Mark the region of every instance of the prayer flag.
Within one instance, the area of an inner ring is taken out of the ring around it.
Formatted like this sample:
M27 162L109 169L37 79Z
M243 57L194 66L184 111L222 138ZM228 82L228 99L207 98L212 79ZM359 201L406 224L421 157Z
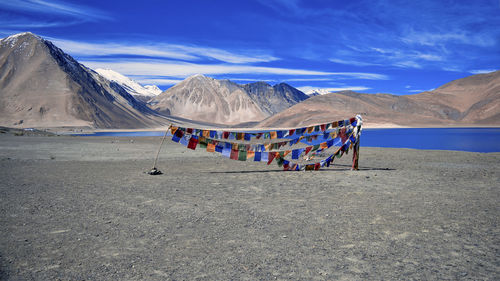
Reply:
M314 170L319 170L321 166L321 164L319 163L315 163L314 166Z
M238 160L239 152L239 150L233 149L231 150L230 159L237 160Z
M239 140L243 140L244 138L244 133L237 133L237 135L236 139Z
M338 127L338 123L339 122L335 121L331 123L331 125L333 128Z
M270 165L272 161L273 161L276 156L277 155L273 152L269 152L268 155L268 160L267 165Z
M238 160L241 161L246 161L247 159L247 152L244 150L239 150L238 156Z
M289 130L289 136L291 136L295 134L295 130L294 129L290 129L292 130Z
M230 158L231 152L232 150L229 148L224 148L222 152L222 155L225 157Z
M317 125L314 127L314 131L316 132L320 131L320 127L321 126Z
M306 171L310 171L314 170L314 164L307 164L305 167L305 169Z
M321 131L325 131L326 129L326 124L322 124L320 125Z
M208 143L207 146L206 151L209 152L215 152L215 149L216 145L212 143Z
M255 153L255 151L247 151L247 159L254 157Z
M302 148L298 149L292 150L292 159L299 159L300 156L304 150L304 148Z
M275 131L271 131L270 134L271 139L276 139L277 137L277 132Z
M247 133L245 133L244 136L244 140L246 141L250 141L251 139L251 134Z
M265 162L269 161L268 160L269 153L267 152L262 152L261 155L261 161Z
M172 126L170 128L171 133L174 134L175 134L176 130L177 132L178 127Z
M222 135L222 136L224 139L228 139L229 136L229 132L225 131L224 131Z
M198 137L196 136L192 136L189 141L187 148L194 150L195 150L198 143Z
M276 131L277 137L278 138L280 139L283 138L283 131Z
M345 121L341 120L339 121L338 122L338 127L343 127L344 126L344 122Z
M221 153L222 153L223 149L224 148L220 145L218 145L215 147L215 151Z
M185 133L181 130L177 129L175 132L175 134L173 134L172 139L172 141L177 142L179 142L180 138L182 138L182 137L184 134Z
M308 147L306 147L305 150L305 155L306 155L311 151L312 147L310 146Z
M262 152L255 152L254 161L261 161L261 156Z
M188 145L189 137L186 135L185 135L181 138L180 139L180 144L184 146L187 146Z
M313 132L314 128L314 126L309 127L307 129L307 133L309 134Z
M217 134L216 131L211 130L210 133L210 138L216 138Z
M193 128L187 128L186 131L186 133L191 134L193 134Z
M284 159L282 157L278 156L276 157L276 161L279 167L281 167L284 163Z
M323 142L325 143L321 143L319 147L322 149L324 149L328 148L327 142Z
M284 160L283 163L283 167L285 171L288 170L289 170L290 166L290 162L288 160Z

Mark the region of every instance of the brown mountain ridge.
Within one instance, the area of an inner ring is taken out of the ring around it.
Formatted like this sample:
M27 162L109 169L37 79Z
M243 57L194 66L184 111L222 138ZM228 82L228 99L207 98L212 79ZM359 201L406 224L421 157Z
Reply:
M260 122L256 127L292 127L343 119L360 113L363 117L365 124L372 127L383 126L432 127L455 126L500 126L500 71L475 75L453 81L431 91L413 95L406 95L400 96L388 94L364 94L351 91L345 91L312 97L275 115Z

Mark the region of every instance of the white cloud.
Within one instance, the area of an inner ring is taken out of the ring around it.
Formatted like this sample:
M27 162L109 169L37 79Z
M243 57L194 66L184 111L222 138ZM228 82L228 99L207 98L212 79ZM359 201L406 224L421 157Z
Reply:
M390 79L386 75L373 73L347 72L329 72L300 69L254 66L248 65L218 64L198 64L175 61L151 60L129 60L125 61L107 60L88 60L81 63L91 68L109 68L119 72L125 75L156 76L166 76L170 77L183 78L200 73L208 75L237 74L269 74L280 75L303 76L331 76L336 78L349 79L384 80Z
M332 59L328 59L332 62L341 64L359 66L371 66L378 65L380 64L366 62L354 60L348 60L336 58L330 58Z
M184 80L179 79L174 79L162 78L148 77L150 76L142 77L138 77L132 76L130 77L134 79L133 80L138 82L142 84L143 85L174 85Z
M469 73L476 74L481 74L493 72L498 71L495 69L481 69L477 70L470 70Z
M354 86L334 87L318 87L308 86L304 86L302 87L298 87L296 88L305 93L312 92L312 91L329 92L329 93L334 92L349 90L354 91L362 91L366 90L371 89L371 88L363 86Z
M408 44L417 44L427 46L432 46L443 45L449 42L453 42L465 44L469 45L484 46L492 46L496 43L494 38L492 38L489 36L481 34L467 34L463 31L447 32L441 32L437 33L429 32L419 32L411 31L401 38L402 41Z
M106 13L102 11L82 5L71 4L60 1L53 0L49 1L39 0L9 0L0 2L0 8L12 11L21 11L35 13L63 15L79 19L83 21L111 20L110 16Z
M114 43L94 43L82 42L52 38L48 38L62 49L74 56L99 56L122 55L144 56L175 59L191 61L195 61L204 58L208 58L230 63L247 63L268 62L277 60L279 59L271 55L264 54L260 51L241 51L249 54L239 54L216 48L203 47L175 44L162 43L140 44Z

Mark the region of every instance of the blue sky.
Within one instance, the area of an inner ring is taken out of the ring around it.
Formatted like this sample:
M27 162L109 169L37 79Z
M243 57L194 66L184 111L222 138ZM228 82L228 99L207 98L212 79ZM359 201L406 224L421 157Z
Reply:
M84 64L92 68L110 68L145 84L155 84L165 89L191 75L199 73L219 79L229 79L239 83L266 81L271 84L285 82L304 91L314 88L321 88L333 91L350 89L366 93L410 94L432 89L450 81L471 75L500 69L500 1L443 1L437 0L395 1L257 0L178 0L109 1L31 0L0 0L0 36L4 37L19 32L30 31L50 40Z

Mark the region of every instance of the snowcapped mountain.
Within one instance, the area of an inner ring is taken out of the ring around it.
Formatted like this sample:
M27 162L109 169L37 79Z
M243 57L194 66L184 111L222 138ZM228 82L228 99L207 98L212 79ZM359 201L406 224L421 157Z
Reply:
M306 90L305 94L311 97L316 96L323 95L331 93L332 92L326 89L312 89L307 91Z
M149 85L143 86L137 82L117 72L110 69L103 69L99 68L94 70L105 78L120 85L123 88L130 94L136 98L145 102L158 95L162 92L156 85Z

